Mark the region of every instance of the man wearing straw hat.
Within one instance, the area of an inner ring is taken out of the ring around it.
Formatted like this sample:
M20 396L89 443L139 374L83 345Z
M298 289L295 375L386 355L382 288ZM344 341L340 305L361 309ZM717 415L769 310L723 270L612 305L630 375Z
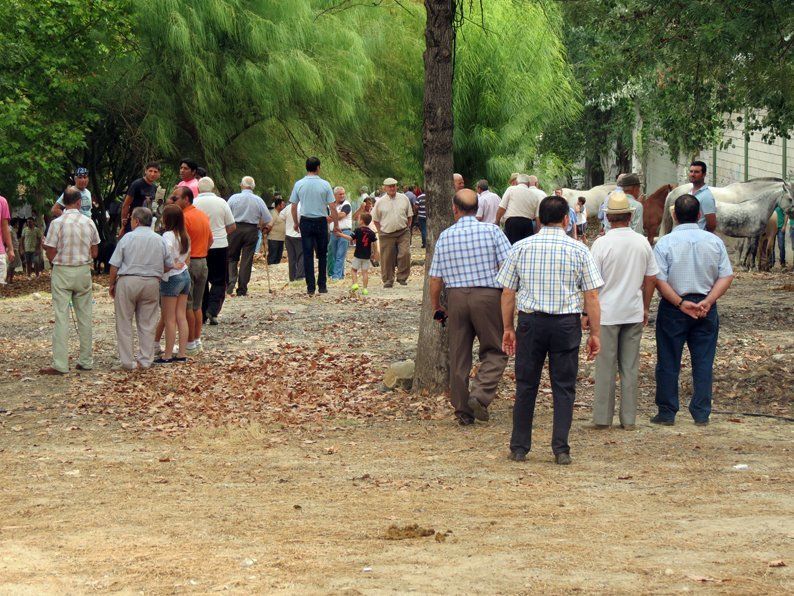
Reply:
M383 183L385 194L376 203L372 213L373 221L378 231L381 260L381 272L384 288L393 288L395 277L395 266L397 270L396 280L399 284L406 285L410 272L410 233L413 211L410 201L405 194L397 192L397 181L393 178L386 178Z
M640 344L644 327L648 321L648 310L655 286L658 269L651 247L643 235L637 233L629 226L635 212L624 192L613 192L609 198L605 214L610 226L609 231L594 242L591 254L605 284L599 291L601 342L601 349L596 360L595 400L593 406L593 422L596 428L605 429L611 427L615 405L616 375L619 371L621 384L620 423L625 430L633 430L635 426L637 403L637 388ZM582 324L584 329L589 328L589 317L583 313Z

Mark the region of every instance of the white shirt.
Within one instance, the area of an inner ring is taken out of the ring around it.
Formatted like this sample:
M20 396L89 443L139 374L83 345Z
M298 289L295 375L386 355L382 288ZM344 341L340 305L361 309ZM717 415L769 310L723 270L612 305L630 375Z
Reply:
M201 193L195 198L193 203L195 207L205 213L208 217L210 221L210 225L213 235L213 241L211 249L228 247L228 241L226 227L235 223L233 215L226 201L220 197L211 192Z
M498 207L505 208L504 220L506 220L512 217L522 217L532 219L536 219L540 200L535 192L524 184L521 183L513 187L509 187L505 192Z
M497 194L489 190L487 190L478 195L478 210L476 215L479 220L485 223L490 223L497 224L496 219L496 215L501 199Z
M171 277L180 274L188 269L187 262L190 253L189 242L188 243L188 249L185 253L180 253L181 246L172 230L164 232L162 237L166 244L174 263L180 262L184 264L181 267L172 269L163 273L161 280L166 281Z
M582 225L587 223L587 211L586 206L582 205L581 208L581 212L577 211L579 207L577 203L577 205L574 209L577 213L577 225Z
M285 235L288 237L297 238L301 237L300 231L295 231L294 226L294 221L292 215L291 205L289 205L280 212L279 217L285 221ZM298 206L298 219L300 222L301 209L300 203Z
M599 301L601 309L601 325L617 325L643 322L642 286L645 276L655 276L659 271L653 252L646 238L628 227L611 229L603 236L595 240L591 250L593 258L605 284L599 291Z
M336 202L332 204L332 208L335 208L340 217L339 222L339 230L352 230L352 214L353 212L351 203L347 200L345 200L340 204ZM351 210L346 215L340 208L346 206ZM329 231L333 231L333 223L329 223Z

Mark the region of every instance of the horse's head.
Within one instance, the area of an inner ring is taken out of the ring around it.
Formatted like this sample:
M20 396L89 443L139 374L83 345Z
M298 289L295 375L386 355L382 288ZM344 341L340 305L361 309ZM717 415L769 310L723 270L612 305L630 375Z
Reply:
M783 185L783 193L781 197L778 201L778 206L793 219L794 217L794 193L789 185L784 180Z

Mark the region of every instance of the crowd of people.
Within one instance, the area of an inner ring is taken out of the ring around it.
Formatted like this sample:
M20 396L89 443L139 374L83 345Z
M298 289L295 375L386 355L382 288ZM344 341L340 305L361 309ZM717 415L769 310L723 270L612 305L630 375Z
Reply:
M679 409L679 375L684 344L690 348L694 386L688 409L696 425L708 425L711 409L712 373L719 327L717 301L728 289L734 277L724 243L715 235L716 205L705 180L706 164L694 161L689 168L692 191L677 198L672 212L676 227L652 247L642 233L641 179L636 173L624 173L597 213L603 227L589 246L586 232L588 213L583 196L570 205L559 188L549 195L539 188L537 176L515 173L501 198L481 179L471 191L460 174L454 174L452 209L455 223L440 234L428 269L430 297L436 320L449 327L450 402L460 426L489 420L488 410L510 356L515 356L516 392L509 457L522 462L530 451L534 410L544 363L548 357L553 403L552 451L558 464L571 464L569 443L582 333L587 332L587 357L596 361L593 426L603 430L613 425L618 377L620 382L619 426L631 431L636 425L640 343L654 292L661 296L656 317L656 379L654 424L673 425ZM168 195L157 186L160 164L147 163L142 177L131 184L123 201L119 234L108 257L120 367L129 370L182 362L202 351L202 324L216 324L227 295L248 295L254 253L265 246L268 265L281 262L286 247L289 281L303 280L308 296L328 292L328 280L344 280L348 251L353 242L350 292L368 293L370 268L379 265L383 288L407 284L410 273L412 230L417 227L424 247L428 238L426 198L417 184L401 187L395 178L385 178L381 191L372 195L363 186L355 200L320 176L321 161L313 156L306 161L306 176L296 182L287 201L276 193L271 211L256 191L255 179L243 176L239 192L225 200L218 196L214 181L190 159L180 161L180 181ZM69 312L73 312L79 338L78 370L92 370L92 264L99 255L100 235L90 213L92 203L84 167L75 171L75 182L56 201L46 236L31 217L20 234L27 274L41 273L36 254L42 246L51 265L52 302L55 315L51 365L39 372L58 376L69 372ZM9 227L8 203L0 196L0 265L15 259L19 251ZM479 365L471 378L474 338L479 341ZM133 318L137 333L138 350L133 349Z

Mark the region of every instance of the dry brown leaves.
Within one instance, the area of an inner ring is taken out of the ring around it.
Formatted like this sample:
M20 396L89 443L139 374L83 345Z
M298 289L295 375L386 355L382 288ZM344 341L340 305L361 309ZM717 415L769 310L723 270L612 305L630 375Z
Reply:
M367 354L353 353L322 346L310 348L286 343L278 346L279 362L274 367L262 354L250 352L227 357L204 353L201 359L186 365L166 365L139 372L114 372L88 377L70 394L78 396L66 405L75 410L110 416L122 422L122 427L131 424L147 429L170 433L199 426L244 425L254 421L296 425L321 422L330 418L363 420L430 419L446 413L447 405L445 396L421 396L381 390L381 379L385 365Z

